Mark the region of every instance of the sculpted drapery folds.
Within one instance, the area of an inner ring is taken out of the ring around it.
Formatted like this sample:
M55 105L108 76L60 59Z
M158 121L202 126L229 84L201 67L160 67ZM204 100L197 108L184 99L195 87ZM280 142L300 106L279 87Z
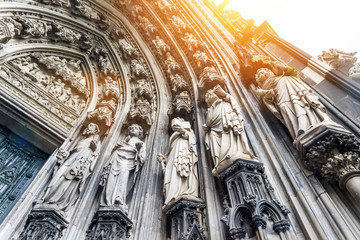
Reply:
M126 197L129 190L131 189L135 182L138 171L140 170L145 160L146 154L145 143L140 139L143 135L143 131L142 127L136 124L133 124L128 127L129 135L122 141L116 145L111 156L110 165L107 167L108 171L103 178L107 181L101 184L105 186L104 187L100 206L105 207L121 208L126 214L128 210L126 202Z
M66 214L76 202L82 192L84 185L94 168L100 143L99 130L99 126L91 122L83 132L83 137L77 144L74 149L70 152L67 158L68 153L59 150L57 166L56 165L52 179L44 195L42 204L63 212Z
M198 157L196 146L196 136L191 128L190 123L181 118L174 118L172 121L171 126L174 132L170 138L168 151L165 155L159 154L158 159L162 166L164 174L164 191L165 201L164 208L175 202L181 198L184 198L192 200L198 200L198 188L199 184L197 167Z
M206 132L205 141L207 149L210 149L211 154L214 164L213 174L217 175L220 171L229 166L237 159L256 160L256 158L252 153L249 146L248 141L243 124L243 119L239 105L233 97L227 93L218 85L208 91L205 95L205 100L208 106L206 121L204 128Z
M260 88L256 90L256 94L262 97L263 101L269 110L286 126L292 137L295 140L311 128L321 124L329 123L333 125L335 124L328 116L325 108L321 103L318 98L307 85L302 82L298 76L288 76L288 69L280 63L275 63L273 69L262 68L257 71L256 80Z

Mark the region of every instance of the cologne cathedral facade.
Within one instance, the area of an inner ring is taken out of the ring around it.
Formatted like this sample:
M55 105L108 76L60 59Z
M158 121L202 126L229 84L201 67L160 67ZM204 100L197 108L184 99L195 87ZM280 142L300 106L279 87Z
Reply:
M360 83L346 74L349 69L343 66L354 54L332 51L322 53L321 62L279 37L266 21L258 27L235 12L224 10L224 4L216 5L208 0L11 0L0 3L0 239L42 240L55 239L117 240L124 239L144 240L309 239L360 239ZM341 71L331 66L341 64ZM359 74L354 68L351 76Z

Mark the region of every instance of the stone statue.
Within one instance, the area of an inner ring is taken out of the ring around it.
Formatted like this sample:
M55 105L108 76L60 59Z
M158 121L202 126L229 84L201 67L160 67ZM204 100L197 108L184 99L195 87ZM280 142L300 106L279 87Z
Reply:
M167 67L167 72L170 74L174 73L172 72L180 71L181 67L179 63L177 63L175 59L170 53L171 52L167 52L166 55L167 59L165 60L165 64Z
M98 125L91 122L83 132L83 138L79 141L73 150L69 153L63 151L59 151L57 164L54 169L54 173L51 181L47 189L43 198L43 204L45 208L48 206L53 209L57 209L66 214L76 202L80 195L88 178L93 170L95 165L100 143L100 138L98 134L100 131ZM69 154L69 156L65 156Z
M145 160L146 154L145 143L140 139L143 135L142 127L136 124L133 124L128 127L129 134L125 139L115 146L110 158L110 165L108 166L109 170L107 178L106 183L103 183L104 187L100 206L105 207L120 207L127 215L128 208L126 202L126 198L127 194L134 184L136 180L137 173L141 168Z
M299 136L303 134L312 127L327 122L334 124L326 113L326 109L321 103L318 98L307 85L302 82L298 76L286 76L287 68L279 62L274 64L273 71L266 68L262 68L257 71L256 80L260 88L255 91L257 95L261 96L266 106L287 128L295 142Z
M198 157L196 146L196 136L191 128L190 123L181 118L174 118L171 123L171 126L174 132L171 136L169 142L169 147L167 152L165 155L159 154L157 158L162 167L164 175L164 193L165 199L164 208L174 203L181 198L184 198L192 200L199 200L198 195L198 188L199 184L197 167Z
M211 154L214 164L213 174L217 175L220 171L229 166L237 159L256 160L256 158L252 153L249 147L248 141L243 124L243 120L239 106L235 99L231 95L227 93L218 85L215 87L207 91L205 95L205 100L208 106L206 121L204 128L206 132L205 141L207 149L210 149Z
M185 33L185 37L181 38L187 46L188 50L192 51L199 48L203 48L204 46L204 44L200 41L195 38L193 34Z

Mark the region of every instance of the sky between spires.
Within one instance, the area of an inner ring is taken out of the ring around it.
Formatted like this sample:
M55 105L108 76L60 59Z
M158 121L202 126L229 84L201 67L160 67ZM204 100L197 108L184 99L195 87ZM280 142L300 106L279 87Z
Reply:
M357 52L358 61L360 61L360 0L285 0L231 0L226 9L231 9L237 11L246 19L253 18L257 27L266 19L278 35L282 38L303 50L316 58L322 51L332 48L348 52ZM220 4L224 0L212 0L216 4Z

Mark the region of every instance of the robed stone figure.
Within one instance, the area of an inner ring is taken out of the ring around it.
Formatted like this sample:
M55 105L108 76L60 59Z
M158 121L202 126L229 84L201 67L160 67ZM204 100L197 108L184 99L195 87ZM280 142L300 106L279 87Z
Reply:
M170 136L168 152L164 155L160 154L158 156L158 161L161 163L164 175L164 195L165 199L164 208L166 208L181 198L192 200L199 200L198 195L198 187L199 185L197 165L198 161L198 156L196 146L196 136L191 128L190 123L181 118L174 118L171 123L172 130L175 132Z
M119 208L127 214L128 210L126 199L128 193L131 189L135 182L138 171L140 170L145 160L146 154L146 150L144 142L140 139L143 135L142 127L137 124L133 124L128 127L129 134L126 138L115 146L110 158L110 163L108 167L108 173L106 173L106 182L103 183L104 187L100 207Z
M205 141L206 147L210 150L214 165L213 174L216 175L225 168L231 165L236 159L255 160L257 159L252 153L249 146L247 137L244 128L243 119L239 105L231 95L227 93L218 85L206 92L205 96L205 100L208 106L206 121L204 125L204 129L206 132Z
M62 211L66 214L77 201L84 187L86 181L95 167L96 160L100 143L99 130L99 126L91 122L83 132L83 137L76 145L73 150L68 153L59 150L58 158L58 162L55 167L53 176L43 198L42 206Z
M256 78L259 88L255 91L257 95L261 96L265 105L287 128L290 134L295 141L300 136L313 127L323 124L338 125L330 119L326 112L326 110L310 87L303 83L297 75L292 76L285 73L289 70L279 62L274 64L273 69L262 68L257 71Z

